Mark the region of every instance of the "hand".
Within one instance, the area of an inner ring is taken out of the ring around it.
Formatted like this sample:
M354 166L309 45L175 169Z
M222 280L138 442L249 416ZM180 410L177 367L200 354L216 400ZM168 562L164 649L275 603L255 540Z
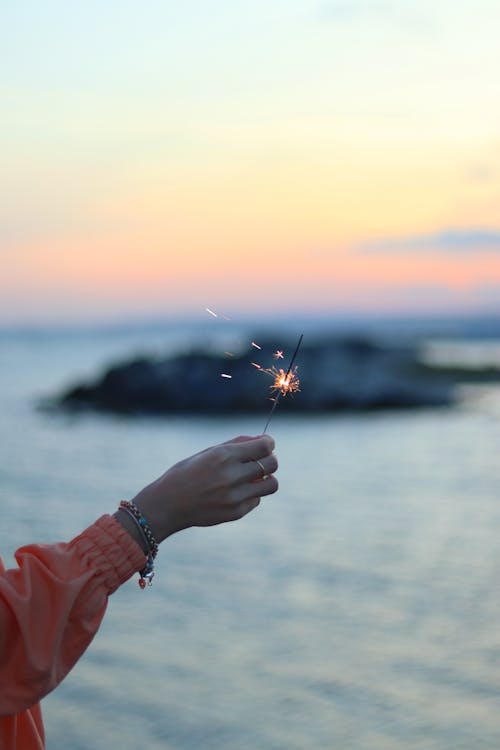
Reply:
M273 451L275 442L268 434L256 437L241 436L207 449L177 463L158 479L139 492L134 501L144 514L158 543L177 531L193 526L209 526L239 519L259 505L261 497L276 493L279 484L274 474L279 465Z

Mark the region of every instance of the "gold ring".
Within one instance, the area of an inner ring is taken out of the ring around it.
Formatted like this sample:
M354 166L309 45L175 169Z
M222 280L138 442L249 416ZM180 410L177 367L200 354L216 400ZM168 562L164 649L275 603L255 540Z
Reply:
M256 459L254 459L254 462L258 464L262 471L262 477L263 479L266 475L266 471L265 468L263 464L260 460Z

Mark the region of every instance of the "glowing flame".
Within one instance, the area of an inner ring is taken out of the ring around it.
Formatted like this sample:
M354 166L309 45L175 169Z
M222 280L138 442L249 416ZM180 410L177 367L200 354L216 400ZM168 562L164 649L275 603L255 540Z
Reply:
M279 369L274 366L264 371L266 372L274 377L274 382L270 387L272 391L283 396L285 396L290 393L295 393L300 391L300 381L297 375L297 365L287 373L284 369L280 368Z

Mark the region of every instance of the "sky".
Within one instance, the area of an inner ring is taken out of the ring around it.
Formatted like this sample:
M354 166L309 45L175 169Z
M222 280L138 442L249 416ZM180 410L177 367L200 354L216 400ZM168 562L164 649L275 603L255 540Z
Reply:
M0 322L115 320L126 317L195 316L206 307L240 315L371 313L454 313L500 312L500 6L497 0L187 0L113 0L70 3L65 0L19 0L0 7L0 148Z

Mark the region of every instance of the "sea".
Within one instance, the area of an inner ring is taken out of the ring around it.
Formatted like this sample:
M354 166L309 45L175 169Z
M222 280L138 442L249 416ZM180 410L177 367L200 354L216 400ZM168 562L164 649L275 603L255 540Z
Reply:
M43 701L48 750L439 750L498 750L500 746L500 385L485 382L462 387L453 406L412 410L294 416L276 409L269 430L275 439L281 489L247 517L235 523L180 532L160 546L153 587L140 590L134 577L111 597L103 623L91 646L61 685ZM69 540L103 513L114 512L120 499L129 498L176 461L236 435L262 433L264 415L147 417L86 413L59 413L39 408L43 401L78 381L95 377L108 365L135 354L171 354L202 340L217 348L253 333L216 318L200 327L188 322L5 328L0 331L0 548L5 564L14 565L14 550L25 543ZM500 366L500 323L448 320L365 323L369 335L417 339L423 357L480 367ZM339 321L321 321L324 331ZM315 327L309 320L305 336Z

